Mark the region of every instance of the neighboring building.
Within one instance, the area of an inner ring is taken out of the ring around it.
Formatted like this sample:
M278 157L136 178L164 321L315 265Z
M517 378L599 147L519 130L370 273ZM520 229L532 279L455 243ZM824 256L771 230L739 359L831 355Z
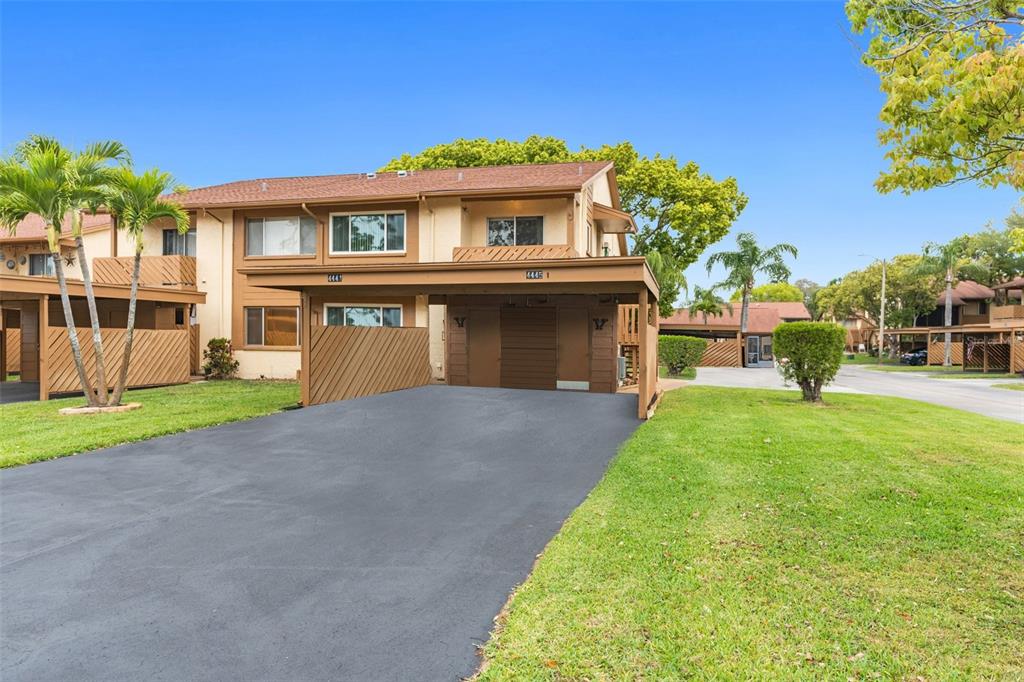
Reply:
M657 286L643 257L627 257L626 234L636 229L631 216L622 211L611 162L578 163L256 179L194 189L173 197L190 212L193 228L187 236L155 224L145 234L145 258L152 270L177 281L192 276L192 286L206 293L204 303L192 306L188 316L202 346L212 337L229 337L243 377L302 378L306 404L334 394L322 384L324 371L341 376L350 369L343 363L320 365L304 339L321 340L323 328L422 329L431 378L455 384L608 391L618 389L618 306L638 305L647 312L657 302ZM133 252L123 234L112 236L110 218L99 217L85 229L94 273L122 268ZM639 331L644 343L656 345L657 316L648 314ZM657 380L640 373L641 404L650 404ZM640 351L642 369L652 355L646 347ZM333 346L346 332L330 332ZM383 373L368 385L389 381Z
M774 366L772 334L777 326L784 322L812 320L803 302L750 302L748 312L747 335L740 334L741 303L734 302L731 310L723 308L722 315L714 317L709 315L705 321L702 314L691 315L686 308L677 310L672 316L660 319L660 333L685 335L709 339L709 344L699 365L703 366L727 366L770 367Z
M917 319L914 327L885 330L887 340L895 338L901 351L927 349L929 365L943 364L945 355L945 333L951 333L951 364L963 366L965 370L1008 372L1024 372L1024 307L1021 303L1021 296L1024 289L1024 278L1019 278L990 287L968 280L959 282L952 290L952 323L948 328L944 323L946 296L945 290L937 297L935 309Z

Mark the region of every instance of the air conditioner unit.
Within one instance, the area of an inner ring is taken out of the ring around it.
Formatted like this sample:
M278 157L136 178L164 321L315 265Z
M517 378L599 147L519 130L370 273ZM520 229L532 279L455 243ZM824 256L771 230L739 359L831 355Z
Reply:
M626 357L622 356L617 357L618 380L621 382L626 379L626 371L627 367L626 362Z

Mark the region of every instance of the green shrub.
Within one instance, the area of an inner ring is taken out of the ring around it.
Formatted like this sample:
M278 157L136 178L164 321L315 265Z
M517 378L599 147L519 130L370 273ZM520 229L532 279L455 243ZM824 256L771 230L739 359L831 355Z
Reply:
M846 330L838 324L822 322L791 322L779 325L775 330L773 336L775 356L780 359L779 370L786 381L792 381L800 386L804 400L818 403L821 399L821 388L835 378L840 366L846 337Z
M204 359L203 372L207 379L228 379L234 376L239 366L239 362L234 360L230 343L227 338L211 338L208 343L208 347L203 354Z
M687 368L696 367L700 360L708 342L704 339L686 336L666 335L659 335L658 354L660 363L666 366L670 374L675 375L681 374Z

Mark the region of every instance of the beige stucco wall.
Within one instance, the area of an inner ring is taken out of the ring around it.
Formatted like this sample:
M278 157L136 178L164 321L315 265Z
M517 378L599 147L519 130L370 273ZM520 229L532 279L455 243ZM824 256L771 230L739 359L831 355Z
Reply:
M443 199L432 199L421 202L420 225L420 262L451 262L453 255L453 249L463 244L468 235L464 228L464 219L461 200L457 198L447 198Z
M233 355L239 363L238 377L246 379L286 379L295 380L301 365L301 352L297 350L236 350Z
M464 246L487 246L487 218L542 215L544 219L544 244L567 244L567 232L568 216L571 207L565 199L544 199L542 200L512 200L502 201L468 202L469 243Z
M200 211L196 220L196 240L198 289L206 293L206 303L198 306L198 322L200 326L200 343L204 349L210 338L219 337L231 338L232 298L232 211L218 210L215 215L223 220L223 224L210 214L205 215Z

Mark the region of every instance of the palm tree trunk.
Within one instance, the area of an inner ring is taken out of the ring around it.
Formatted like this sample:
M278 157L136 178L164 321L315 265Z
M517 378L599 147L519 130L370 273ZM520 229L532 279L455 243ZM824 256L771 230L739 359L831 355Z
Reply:
M97 390L97 404L102 405L107 404L108 394L105 370L105 361L101 333L89 266L86 258L83 240L79 233L75 238L76 246L90 318L96 367Z
M132 348L135 322L138 283L140 278L141 256L141 249L137 248L134 258L131 285L125 343L121 366L110 404L114 406L119 405L126 385Z
M748 322L749 306L751 286L749 284L744 286L742 294L742 306L741 313L740 330L743 335L747 334Z
M947 267L946 278L946 296L944 316L944 325L946 329L944 336L944 356L943 367L949 367L952 365L951 360L951 333L948 328L952 325L952 270Z
M72 311L67 287L67 283L59 251L50 253L59 287L64 315L73 357L80 383L88 403L91 407L97 405L96 396L89 381L85 368ZM40 315L49 315L47 310L39 310ZM40 339L40 343L48 343L48 339ZM41 376L40 380L45 382L46 378Z

